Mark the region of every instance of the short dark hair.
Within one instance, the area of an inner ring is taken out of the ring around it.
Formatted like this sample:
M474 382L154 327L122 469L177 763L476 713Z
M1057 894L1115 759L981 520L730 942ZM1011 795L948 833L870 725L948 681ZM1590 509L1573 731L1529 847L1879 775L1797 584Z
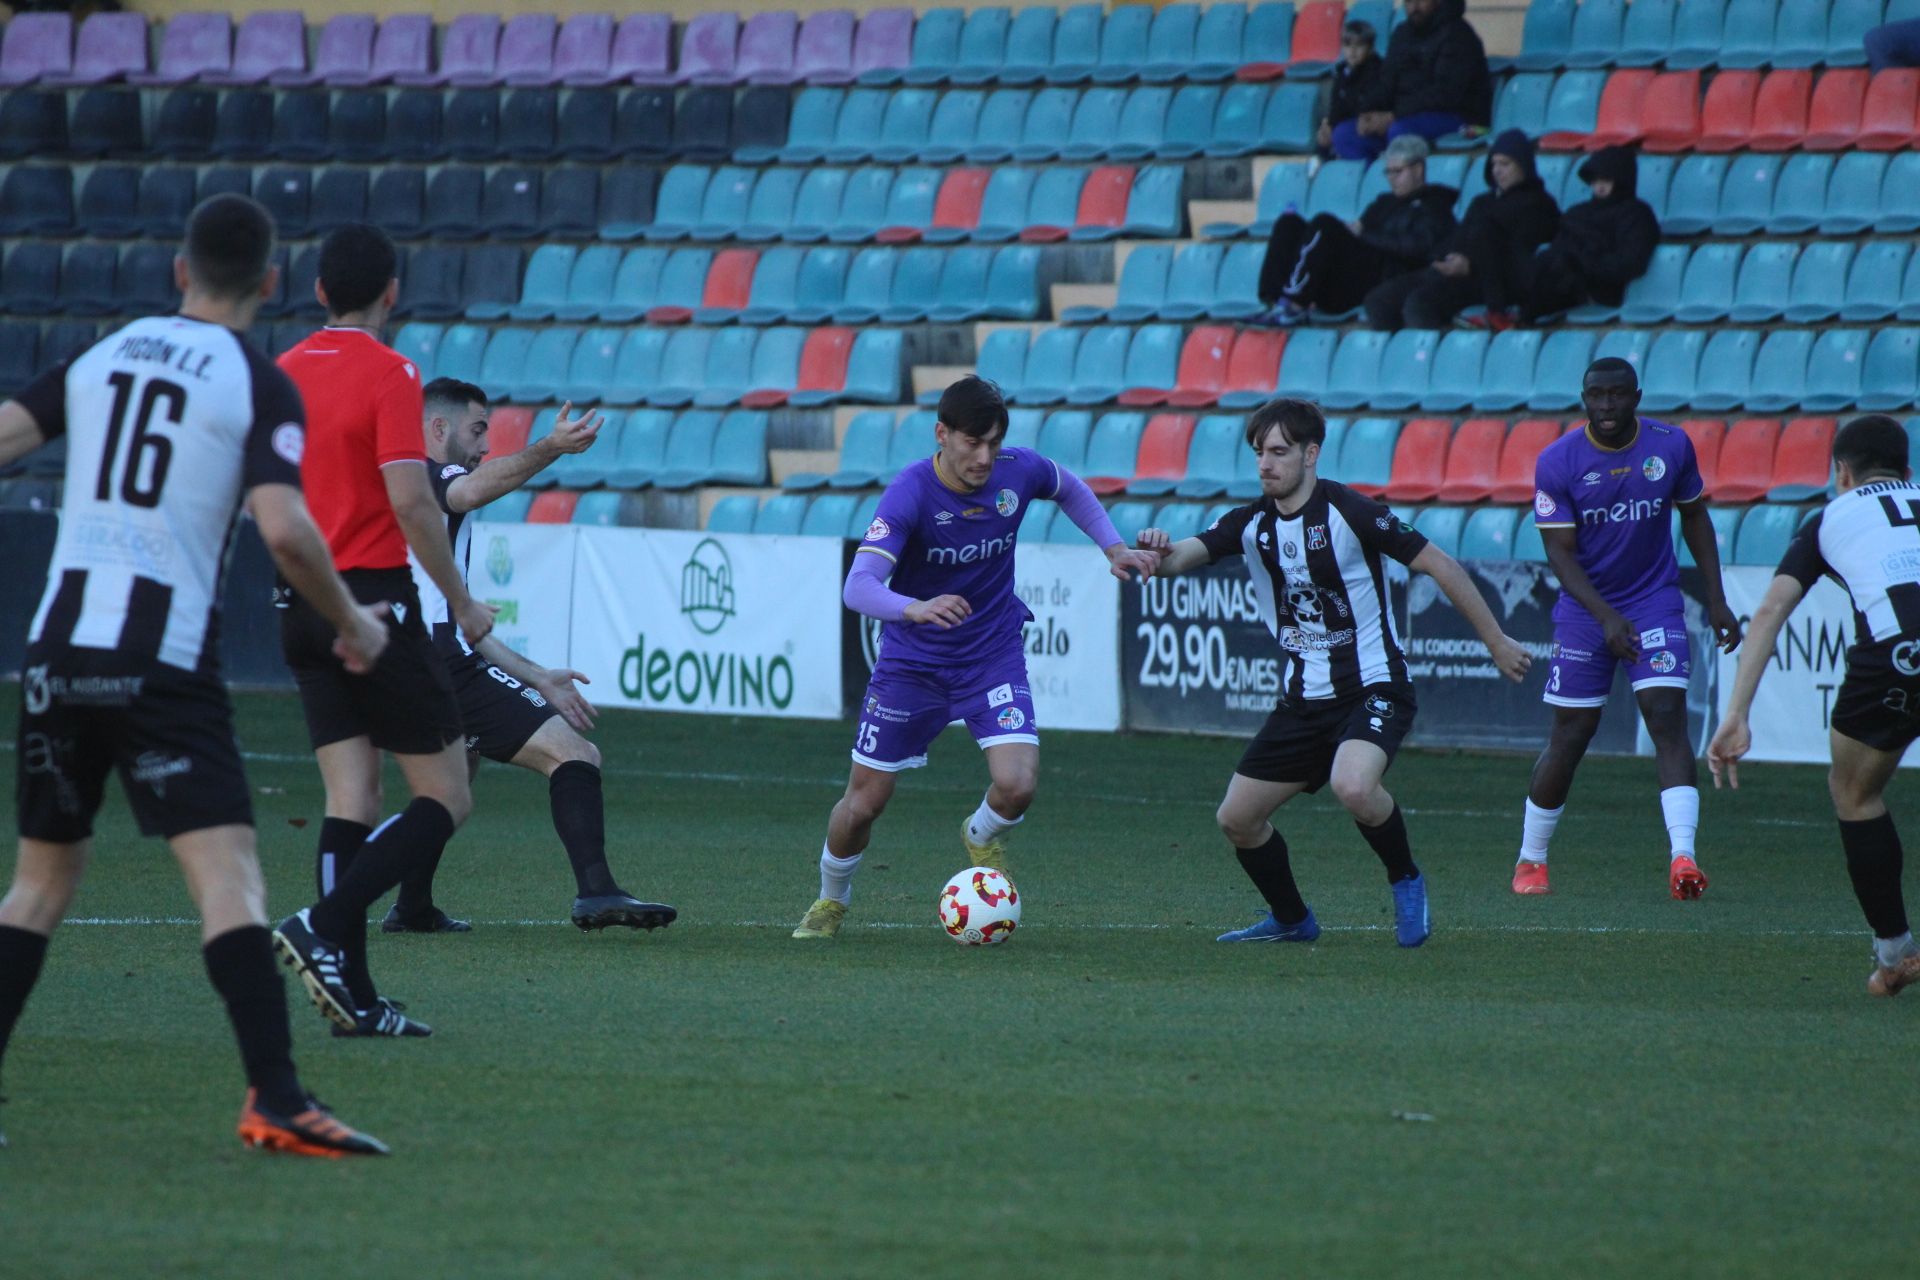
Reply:
M1009 425L1010 419L1003 394L997 383L977 375L967 375L950 385L942 394L936 412L937 420L950 429L978 439L986 439L998 432L1003 436Z
M1363 20L1352 20L1345 23L1343 29L1343 39L1356 39L1370 46L1376 45L1377 39L1376 30L1370 22Z
M276 235L274 220L265 208L247 196L225 192L202 201L191 213L183 246L191 280L200 288L223 298L245 298L259 289L271 265Z
M1900 422L1888 415L1870 414L1851 420L1836 433L1832 451L1835 464L1844 463L1856 477L1877 473L1902 474L1910 465L1909 440Z
M326 295L329 314L342 315L363 310L378 300L396 273L397 255L391 239L376 226L355 223L342 226L328 235L321 245L318 276Z
M1278 428L1289 443L1299 447L1308 444L1323 445L1326 437L1326 420L1319 406L1308 400L1291 398L1276 398L1267 402L1254 411L1247 420L1245 438L1250 448L1258 452L1269 429Z
M440 405L464 408L469 404L478 403L484 409L490 407L489 398L481 388L469 382L449 377L439 377L428 382L422 389L423 403L428 406Z
M1596 374L1624 373L1634 380L1635 385L1638 386L1638 372L1631 362L1622 358L1609 356L1594 360L1588 367L1583 376L1583 385L1586 378Z

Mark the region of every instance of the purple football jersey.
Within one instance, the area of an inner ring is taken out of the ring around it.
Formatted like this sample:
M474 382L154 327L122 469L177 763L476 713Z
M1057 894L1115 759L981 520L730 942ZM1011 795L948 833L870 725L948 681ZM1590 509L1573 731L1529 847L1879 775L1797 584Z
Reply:
M974 493L959 493L941 481L930 458L909 465L888 485L858 553L883 555L895 565L888 585L893 591L921 600L952 593L966 599L972 612L959 626L947 629L894 621L884 624L881 651L884 657L944 665L989 657L1019 642L1020 630L1033 616L1014 591L1014 554L1017 532L1032 500L1056 498L1060 475L1054 463L1029 449L1003 449L987 483Z
M1679 428L1642 417L1634 437L1618 450L1597 445L1585 429L1565 435L1542 451L1536 465L1535 519L1539 528L1574 528L1577 560L1602 598L1619 611L1635 618L1651 609L1677 612L1682 606L1671 522L1676 504L1699 500L1704 490L1691 441ZM1587 611L1563 591L1554 611L1556 619L1587 616Z

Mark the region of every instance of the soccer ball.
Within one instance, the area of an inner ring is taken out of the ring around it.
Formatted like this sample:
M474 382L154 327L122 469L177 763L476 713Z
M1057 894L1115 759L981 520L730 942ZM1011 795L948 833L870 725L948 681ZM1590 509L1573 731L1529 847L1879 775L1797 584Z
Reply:
M1018 891L1002 871L986 867L970 867L951 877L940 895L937 910L939 922L948 935L963 945L974 946L994 945L1004 941L1013 933L1019 922L1021 911Z

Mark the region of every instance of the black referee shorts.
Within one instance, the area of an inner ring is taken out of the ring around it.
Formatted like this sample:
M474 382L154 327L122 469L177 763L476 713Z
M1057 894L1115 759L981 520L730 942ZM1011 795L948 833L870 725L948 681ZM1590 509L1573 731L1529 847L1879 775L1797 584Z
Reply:
M193 672L104 650L37 644L28 650L23 665L17 759L16 808L20 836L67 845L90 837L109 773L117 771L142 834L168 838L211 827L253 824L249 790L235 742L230 703L219 676Z
M1901 753L1920 736L1920 641L1903 639L1854 646L1848 650L1846 673L1836 696L1830 719L1831 727L1845 736L1881 751Z
M1367 686L1359 695L1347 698L1304 700L1297 703L1280 702L1244 752L1235 772L1255 780L1304 784L1307 792L1315 792L1329 780L1335 756L1341 744L1351 740L1367 741L1383 749L1391 763L1415 719L1417 707L1410 688L1383 684Z
M364 675L352 675L332 652L336 630L298 595L292 593L282 616L282 649L298 686L312 745L317 748L364 735L379 749L412 756L434 754L461 737L461 722L449 675L426 630L410 572L405 568L390 570L350 570L342 575L355 599L363 603L389 602L393 607L388 619L389 642L375 668Z
M558 714L541 693L474 653L444 653L450 672L469 750L492 760L509 764L542 725Z

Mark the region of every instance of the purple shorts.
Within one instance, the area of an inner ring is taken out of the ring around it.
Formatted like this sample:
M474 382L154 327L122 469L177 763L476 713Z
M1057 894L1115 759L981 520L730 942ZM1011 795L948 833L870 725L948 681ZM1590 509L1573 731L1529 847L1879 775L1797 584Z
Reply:
M1011 743L1038 744L1037 723L1023 653L1017 650L1002 658L949 671L924 666L889 663L883 655L871 675L857 728L852 760L873 769L894 772L926 765L928 746L951 721L963 720L981 748Z
M1606 703L1620 659L1607 647L1601 624L1585 615L1556 621L1554 649L1543 699L1549 705L1572 707L1599 707ZM1631 619L1639 631L1639 660L1626 664L1628 678L1634 691L1651 688L1687 688L1691 669L1689 640L1682 615L1659 613Z

